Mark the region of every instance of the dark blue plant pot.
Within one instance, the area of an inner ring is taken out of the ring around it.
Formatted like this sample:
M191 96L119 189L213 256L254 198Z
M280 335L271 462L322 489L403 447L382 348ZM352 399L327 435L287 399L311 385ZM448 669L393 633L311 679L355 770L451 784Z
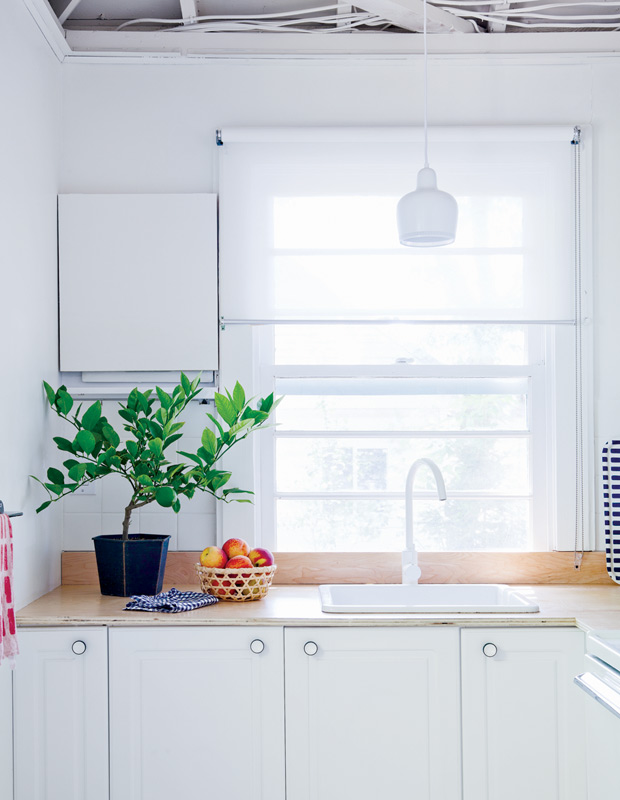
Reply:
M162 591L164 574L170 536L149 534L130 534L128 541L123 541L121 534L93 536L101 593L105 595L125 597L137 594L153 595Z

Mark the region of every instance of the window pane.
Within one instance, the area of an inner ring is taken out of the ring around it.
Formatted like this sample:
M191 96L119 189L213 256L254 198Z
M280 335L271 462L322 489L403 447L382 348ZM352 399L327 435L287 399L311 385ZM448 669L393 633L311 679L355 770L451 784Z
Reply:
M529 493L529 440L524 438L467 438L408 439L377 439L373 438L355 439L287 439L278 439L276 443L277 492L306 492L403 491L408 470L416 458L432 458L442 471L447 491L492 492L511 495ZM434 491L435 485L430 470L421 469L416 478L416 489Z
M404 502L398 499L342 499L286 498L277 500L278 548L283 551L376 552L404 550L405 541ZM448 499L444 504L430 498L416 498L414 502L414 537L417 548L422 551L528 550L529 545L530 500Z
M338 394L297 395L287 393L287 381L276 381L276 391L285 395L277 411L278 431L294 430L377 431L484 431L501 430L526 431L528 427L525 393L475 393L476 379L470 381L472 394L463 393L463 382L438 379L409 381L405 378L401 383L414 385L421 393L396 395ZM485 383L494 384L499 388L518 388L520 380L496 379ZM445 394L445 384L461 385L461 393ZM330 379L325 379L319 383L323 389ZM358 381L366 386L372 381ZM355 380L348 380L347 385L354 384Z
M315 325L274 326L275 363L282 365L293 364L304 365L315 364L380 365L402 363L421 365L521 365L527 363L527 331L524 326L487 325Z

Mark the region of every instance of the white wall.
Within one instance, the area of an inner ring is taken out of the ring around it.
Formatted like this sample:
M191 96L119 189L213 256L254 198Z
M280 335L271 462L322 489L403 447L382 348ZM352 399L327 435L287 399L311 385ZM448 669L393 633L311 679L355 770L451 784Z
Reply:
M42 475L47 467L46 448L51 435L42 388L42 379L57 383L56 199L58 180L61 67L22 2L3 3L0 31L0 78L2 109L0 136L0 258L2 307L0 314L0 415L1 423L0 496L8 510L24 510L24 517L14 519L15 561L15 600L19 608L60 583L60 514L55 510L38 517L33 512L43 499L29 475Z
M259 60L166 65L68 64L63 69L65 104L61 184L62 192L170 192L213 191L216 187L214 130L222 126L353 125L400 125L421 123L421 60L390 61L359 58L332 62ZM620 295L620 275L616 255L620 251L617 188L620 184L620 107L616 99L620 80L620 58L555 56L499 57L475 55L433 58L430 68L430 118L434 124L593 124L594 141L594 243L596 286L596 453L607 438L620 434L620 378L616 377L616 341L620 341L620 320L614 299Z

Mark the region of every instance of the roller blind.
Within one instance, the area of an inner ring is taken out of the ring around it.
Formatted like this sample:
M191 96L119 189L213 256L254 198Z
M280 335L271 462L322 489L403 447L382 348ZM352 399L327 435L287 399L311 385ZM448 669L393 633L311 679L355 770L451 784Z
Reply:
M421 131L410 129L353 129L221 130L220 169L220 310L224 322L340 321L369 320L432 321L572 322L574 318L571 159L571 127L530 128L456 128L431 130L430 160L438 175L439 187L453 194L459 203L459 225L455 244L444 248L412 249L400 246L396 229L396 204L402 195L412 190L423 159Z

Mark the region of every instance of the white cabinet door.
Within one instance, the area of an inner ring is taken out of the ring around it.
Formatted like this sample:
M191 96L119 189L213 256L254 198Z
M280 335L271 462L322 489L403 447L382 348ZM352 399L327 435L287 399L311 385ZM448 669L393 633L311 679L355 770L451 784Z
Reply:
M216 196L203 194L105 195L68 194L59 196L60 368L64 371L144 371L215 370L218 366L217 223Z
M620 719L593 699L586 696L587 768L588 800L610 800L618 796L618 767L620 763Z
M110 630L111 796L111 800L185 800L201 797L226 800L284 800L284 779L283 636L281 628L218 627L172 628Z
M459 800L461 793L459 676L458 629L378 628L291 628L285 630L286 693L287 800L379 800Z
M59 629L19 629L20 654L17 658L14 673L14 770L15 800L108 800L108 724L107 631L103 628L63 628Z
M12 672L7 662L0 665L0 784L4 787L0 793L3 800L13 800L12 788L13 784L13 724L12 681Z
M463 766L464 800L585 800L585 749L583 701L572 679L583 668L584 646L583 633L574 629L490 629L466 629L461 632L463 718ZM482 650L488 642L498 649L487 648L488 656Z

